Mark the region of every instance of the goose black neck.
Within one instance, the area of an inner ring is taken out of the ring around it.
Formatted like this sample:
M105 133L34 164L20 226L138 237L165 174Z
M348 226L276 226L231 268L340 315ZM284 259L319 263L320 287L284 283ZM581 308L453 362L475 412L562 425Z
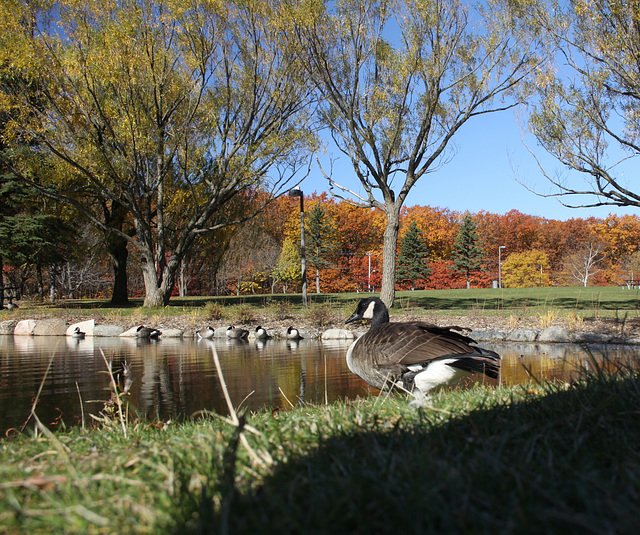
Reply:
M382 306L376 307L376 309L372 319L370 328L373 328L383 324L389 322L389 315L386 306L382 305Z

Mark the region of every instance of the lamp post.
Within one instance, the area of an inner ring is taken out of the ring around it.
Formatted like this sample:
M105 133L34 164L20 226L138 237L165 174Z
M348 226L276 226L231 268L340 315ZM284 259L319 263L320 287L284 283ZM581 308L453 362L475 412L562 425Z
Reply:
M498 287L501 288L502 288L501 276L501 250L507 247L505 246L500 246L498 247L499 259L499 266L498 264L499 270L499 282Z
M307 294L306 262L305 241L304 206L304 196L302 190L298 189L291 189L288 194L293 197L300 197L301 236L301 270L302 292L302 302L305 307L308 305Z

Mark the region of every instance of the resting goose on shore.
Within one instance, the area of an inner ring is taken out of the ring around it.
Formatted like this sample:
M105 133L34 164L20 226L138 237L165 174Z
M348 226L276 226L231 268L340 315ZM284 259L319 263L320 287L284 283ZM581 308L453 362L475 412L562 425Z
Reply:
M157 329L140 325L136 331L136 337L146 339L158 339L162 333Z
M287 339L292 340L298 340L302 338L299 332L296 328L289 326L286 332Z
M235 326L229 326L226 332L227 338L234 339L245 339L248 337L249 331L244 329L238 328L233 327Z
M215 331L211 326L207 326L207 327L201 329L197 331L196 332L197 338L200 339L210 339L214 336L215 332Z
M265 329L260 326L258 326L255 330L255 335L256 339L261 340L265 340L270 338L270 337Z
M355 341L348 350L346 358L349 369L372 386L379 389L395 386L413 393L416 399L412 404L420 405L422 401L431 391L454 383L462 377L475 373L483 373L492 378L498 378L501 357L495 352L477 347L474 340L456 331L457 327L443 327L421 322L390 323L387 308L378 297L370 297L360 301L356 310L345 323L367 320L371 320L370 330Z

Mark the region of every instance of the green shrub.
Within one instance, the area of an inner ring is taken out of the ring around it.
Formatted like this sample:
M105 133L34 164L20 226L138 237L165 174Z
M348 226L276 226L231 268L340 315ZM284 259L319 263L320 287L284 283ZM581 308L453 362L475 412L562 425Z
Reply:
M207 319L214 320L222 320L226 315L224 307L221 303L212 301L210 301L205 304L204 309L204 313Z

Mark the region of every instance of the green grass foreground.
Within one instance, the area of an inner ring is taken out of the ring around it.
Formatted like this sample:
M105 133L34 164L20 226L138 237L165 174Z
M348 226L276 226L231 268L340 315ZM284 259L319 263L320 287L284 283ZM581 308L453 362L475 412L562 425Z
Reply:
M125 435L119 421L106 419L95 430L72 429L54 434L12 438L0 441L0 533L275 533L371 534L376 533L637 533L640 505L640 374L630 371L614 378L599 374L571 385L553 384L508 388L443 391L432 398L432 407L421 410L410 409L404 396L361 399L324 406L305 406L278 413L262 412L241 418L239 427L214 416L189 422L169 424L129 423Z

